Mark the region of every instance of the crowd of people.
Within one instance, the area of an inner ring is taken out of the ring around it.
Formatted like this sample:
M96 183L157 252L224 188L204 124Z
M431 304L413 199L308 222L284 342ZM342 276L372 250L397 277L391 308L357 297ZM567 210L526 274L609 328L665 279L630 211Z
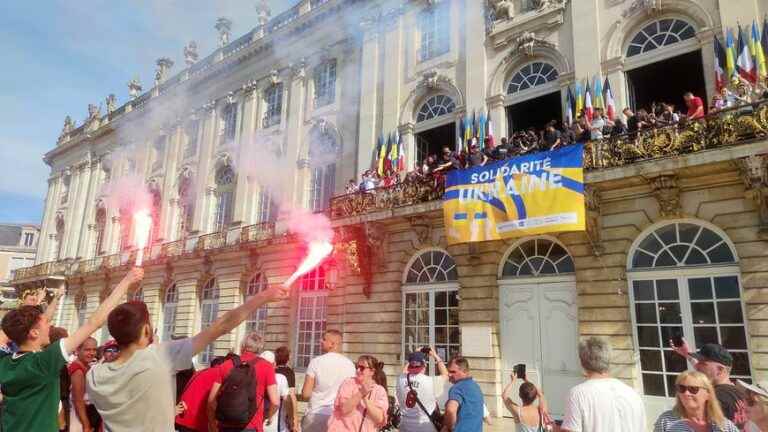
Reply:
M638 109L636 113L631 108L625 108L620 116L610 116L603 108L597 107L589 116L584 108L569 125L552 119L541 131L531 127L525 130L511 132L510 137L502 137L497 145L491 145L490 139L486 139L481 147L475 139L470 142L466 150L456 151L447 146L443 147L441 155L429 154L404 175L388 167L379 170L369 169L362 173L360 181L350 178L345 189L346 194L371 191L379 187L389 187L401 182L430 181L440 182L445 172L457 169L466 169L485 165L490 163L537 152L553 150L576 143L601 140L620 135L636 136L639 131L685 124L690 121L701 119L708 113L717 113L725 110L748 111L753 109L752 104L768 100L768 89L763 85L753 86L742 80L735 80L730 87L724 86L718 94L714 96L707 112L703 99L690 92L684 93L685 111L681 111L671 102L652 103L650 107Z
M55 292L47 309L39 307L34 296L22 299L25 303L2 318L3 353L0 357L0 388L3 398L2 431L70 431L289 432L371 432L399 430L403 432L478 432L490 421L481 388L473 378L468 360L458 355L445 362L431 346L410 353L390 397L383 362L372 355L361 355L354 362L342 353L342 332L326 330L321 341L322 354L310 360L300 392L296 387L296 375L290 367L290 350L283 345L274 351L264 351L264 340L257 332L245 335L239 353L213 359L208 367L195 371L190 360L223 334L228 333L264 304L285 299L288 292L281 286L271 287L225 314L193 337L157 343L146 304L136 301L119 303L130 287L143 279L143 269L133 268L73 335L50 325L49 316L55 310L62 291ZM562 396L566 409L562 421L553 421L543 390L527 379L524 369L515 371L501 396L519 432L557 431L572 432L645 432L648 421L641 396L626 384L610 375L611 347L605 338L591 337L579 343L579 356L586 380ZM706 344L694 353L683 339L669 342L673 352L688 360L694 368L675 377L675 407L661 414L654 422L654 432L751 432L768 431L768 389L730 378L733 356L719 344ZM429 370L430 361L436 368L439 378L451 382L446 398L440 398ZM90 335L106 323L113 340L100 347ZM519 380L518 404L511 395ZM308 403L301 417L298 402Z

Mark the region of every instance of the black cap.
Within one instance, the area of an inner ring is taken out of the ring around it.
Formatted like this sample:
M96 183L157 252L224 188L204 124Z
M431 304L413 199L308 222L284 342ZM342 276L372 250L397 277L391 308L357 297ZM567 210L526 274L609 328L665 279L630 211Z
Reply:
M730 368L733 364L733 357L723 346L713 343L709 343L702 346L698 352L690 355L697 360L710 361L719 363Z

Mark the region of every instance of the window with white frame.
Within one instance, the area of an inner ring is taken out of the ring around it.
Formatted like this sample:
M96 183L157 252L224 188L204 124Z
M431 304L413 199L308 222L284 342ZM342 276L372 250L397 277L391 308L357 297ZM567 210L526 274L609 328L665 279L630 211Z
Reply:
M308 200L308 207L311 211L316 212L322 211L328 208L335 186L335 164L329 164L329 165L311 168L310 179L307 192Z
M266 304L249 315L245 322L245 334L256 332L263 337L266 330L267 317L268 311ZM256 273L249 281L244 294L244 301L247 301L247 299L256 295L268 288L268 282L263 273Z
M232 142L235 140L237 124L238 107L238 103L230 103L225 106L222 115L222 119L220 135L221 135L221 144Z
M255 223L274 222L277 218L277 206L270 193L266 188L262 188L258 194L255 209L256 210L255 217Z
M550 64L545 62L534 62L526 65L515 72L507 85L507 94L514 94L521 91L526 90L554 81L558 78L559 74L556 68Z
M220 167L216 174L216 204L214 222L214 231L221 231L228 227L232 220L234 203L235 183L236 178L235 173L231 166L227 165Z
M639 354L644 394L650 396L675 397L674 382L677 376L688 368L687 360L674 353L670 347L670 340L678 336L683 336L693 350L707 343L720 343L732 354L734 361L731 376L751 382L751 371L738 268L736 256L727 240L717 230L698 223L672 222L656 228L641 239L632 251L628 274L630 282L630 294L634 335Z
M95 256L101 256L104 252L104 245L106 228L107 218L106 209L103 207L99 207L96 212L95 219L95 243L94 252Z
M322 354L320 343L326 330L327 310L327 300L328 294L325 279L325 271L321 265L303 276L299 283L299 299L297 315L297 323L296 354L295 359L297 368L302 369L306 368L312 358Z
M206 282L201 291L200 296L200 308L201 316L200 329L208 328L216 319L218 314L220 294L216 279L212 278ZM214 344L210 343L199 355L199 363L205 365L209 365L214 356Z
M452 257L441 250L432 250L421 253L415 257L406 272L403 290L403 338L402 347L404 356L425 346L434 346L439 355L446 360L456 356L460 351L459 302L456 264Z
M444 95L435 95L426 100L419 109L416 121L421 122L444 115L452 113L455 109L456 106L454 101L451 97Z
M448 4L437 4L428 7L420 13L418 26L419 26L420 41L419 52L421 61L425 61L431 59L448 52L450 47L450 17Z
M169 341L175 333L175 327L178 303L178 296L177 285L173 282L166 290L164 296L162 309L163 315L162 323L161 340L164 341Z
M283 90L283 83L276 83L267 88L264 95L264 98L266 106L263 122L263 128L268 128L280 124L282 112Z
M309 149L309 155L310 176L306 193L308 208L312 211L321 211L327 209L335 190L336 164L341 150L339 142L331 127L326 123L321 123L312 128L309 135L310 144Z
M509 254L502 270L502 277L509 277L553 276L574 273L575 269L573 260L566 250L560 244L545 238L535 238L521 244Z
M631 57L686 40L696 38L696 31L692 25L685 21L678 19L668 18L656 21L646 25L631 40L626 52L626 57Z
M77 323L78 327L82 327L85 324L87 316L87 295L84 293L80 293L75 300L75 307L76 311Z
M335 99L336 85L336 79L337 63L335 59L323 63L316 67L314 73L315 97L315 106L320 107L328 105L333 103Z

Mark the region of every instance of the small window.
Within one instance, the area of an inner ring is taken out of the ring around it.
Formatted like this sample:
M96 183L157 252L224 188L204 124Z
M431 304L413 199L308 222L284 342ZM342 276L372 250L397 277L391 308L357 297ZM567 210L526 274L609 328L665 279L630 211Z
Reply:
M557 79L559 75L557 70L551 64L542 62L535 62L524 66L514 73L507 86L507 94L512 94L551 82Z
M737 262L729 244L718 234L706 227L688 223L672 223L659 228L647 236L640 242L633 255L631 269L667 267L678 267L717 264L728 264Z
M695 28L683 20L671 19L663 19L649 24L644 27L632 38L626 53L626 57L631 57L686 40L694 38L696 34Z
M208 328L216 320L218 313L220 292L215 278L211 278L203 287L201 291L201 324L201 329ZM214 343L207 346L200 354L200 363L207 366L213 358L214 354Z
M258 334L263 336L266 331L266 327L268 310L266 304L249 315L245 322L245 328L246 334L253 332L257 332ZM245 295L245 300L260 293L268 288L268 282L266 278L262 273L258 273L249 280Z
M277 218L277 212L278 208L272 197L271 193L267 189L263 188L257 195L255 223L275 222Z
M226 105L223 111L222 125L221 136L222 134L222 139L221 143L230 143L235 140L237 123L238 108L238 104L234 103L231 103Z
M266 108L263 120L263 128L268 128L272 126L279 125L281 121L283 93L283 83L278 83L269 87L265 92L265 98Z
M448 96L442 95L437 95L431 97L422 105L417 114L416 122L421 122L452 113L455 109L455 103L453 99Z
M317 66L314 76L315 92L315 106L320 107L328 105L333 103L335 99L336 85L336 60L332 60Z
M106 210L103 206L97 209L95 220L95 231L96 236L95 241L95 256L101 256L104 252L104 244L105 238L107 217Z
M325 272L322 266L311 271L302 277L299 282L300 294L297 315L297 330L296 367L302 369L307 367L311 359L318 355L322 354L320 343L325 332L327 320L327 293L325 281Z
M458 277L456 265L452 257L446 253L438 250L423 252L416 258L409 268L406 277L406 284L423 284L438 283L452 281L456 281Z
M169 286L165 292L163 305L162 340L167 341L171 340L174 335L176 330L175 326L177 313L178 301L177 285L174 283Z
M572 258L560 244L544 238L537 238L525 242L516 247L508 256L503 267L502 276L506 278L513 277L551 276L574 273L574 263Z
M236 178L235 173L231 166L223 166L218 171L216 175L216 182L217 186L216 193L216 202L214 222L214 230L221 231L228 227L232 220L233 214L235 189L234 185Z
M450 18L449 9L447 4L439 4L428 7L420 14L419 19L420 44L419 51L421 61L425 61L439 56L448 52L450 48Z

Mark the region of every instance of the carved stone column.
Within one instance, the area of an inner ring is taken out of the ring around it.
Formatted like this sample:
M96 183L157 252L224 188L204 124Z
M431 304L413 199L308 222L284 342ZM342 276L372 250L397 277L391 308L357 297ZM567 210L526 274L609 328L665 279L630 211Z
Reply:
M648 179L652 189L652 193L659 205L659 212L660 218L676 218L682 216L680 197L680 189L678 186L678 179L676 174L664 174Z
M755 205L758 213L760 228L760 235L763 239L768 238L768 158L764 155L754 155L738 160L740 170L745 186L745 197Z

